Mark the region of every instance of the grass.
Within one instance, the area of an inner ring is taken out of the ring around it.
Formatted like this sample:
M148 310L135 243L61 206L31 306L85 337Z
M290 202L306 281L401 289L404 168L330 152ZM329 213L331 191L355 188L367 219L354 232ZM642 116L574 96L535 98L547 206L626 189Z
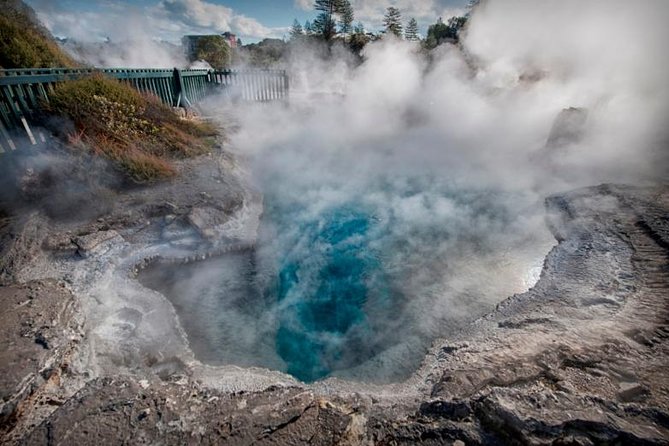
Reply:
M74 131L67 136L72 147L91 151L112 160L135 182L143 183L171 177L177 173L173 161L210 152L213 146L216 129L208 123L183 120L174 113L171 108L161 103L157 97L143 95L132 88L116 80L99 75L95 75L87 78L58 85L45 109L51 114L68 118L74 124Z
M33 10L18 0L0 0L0 68L34 68L73 67L77 64L63 51L59 47L47 31L39 25Z
M45 108L48 113L69 119L75 128L69 133L63 134L62 128L53 128L55 132L66 138L72 147L90 151L110 159L135 182L148 182L176 175L174 160L206 153L212 149L216 130L211 125L181 119L167 106L163 105L157 97L143 95L132 88L115 80L98 75L89 78L59 84ZM61 50L49 32L39 24L34 11L21 0L0 0L0 68L28 68L75 67L77 63Z

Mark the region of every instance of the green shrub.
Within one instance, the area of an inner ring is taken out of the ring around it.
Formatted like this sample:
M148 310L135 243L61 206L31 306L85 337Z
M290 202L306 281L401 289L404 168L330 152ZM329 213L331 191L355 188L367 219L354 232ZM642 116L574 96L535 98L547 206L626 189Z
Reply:
M71 119L76 131L70 138L72 146L91 150L114 161L135 181L144 182L169 177L176 173L171 161L175 159L194 156L210 152L217 130L209 124L181 119L155 96L146 96L119 81L99 75L59 84L46 107L49 113Z

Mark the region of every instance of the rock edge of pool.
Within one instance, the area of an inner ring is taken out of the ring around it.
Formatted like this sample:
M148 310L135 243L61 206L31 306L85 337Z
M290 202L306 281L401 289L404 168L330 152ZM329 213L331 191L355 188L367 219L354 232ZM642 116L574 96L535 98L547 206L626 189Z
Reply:
M262 212L262 197L247 184L247 176L238 165L232 170L230 159L221 153L185 163L179 168L202 173L148 188L136 188L118 197L109 216L80 223L50 221L38 210L0 223L2 242L0 299L3 303L0 419L3 444L291 444L669 444L669 304L669 186L638 187L608 184L574 190L545 198L547 223L558 243L546 257L539 282L527 292L511 296L455 336L435 342L416 372L400 384L374 385L331 378L306 385L283 373L257 368L204 365L194 357L173 307L158 293L144 288L135 278L137 271L150 262L187 262L218 255L231 248L231 235L238 249L251 244Z

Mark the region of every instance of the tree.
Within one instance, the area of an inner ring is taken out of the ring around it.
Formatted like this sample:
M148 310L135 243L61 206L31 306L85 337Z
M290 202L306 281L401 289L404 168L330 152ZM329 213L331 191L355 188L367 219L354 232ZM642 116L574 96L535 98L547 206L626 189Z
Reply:
M365 30L363 25L362 22L358 22L354 29L354 33L357 34L365 34Z
M209 36L203 36L199 38L196 45L195 58L198 60L204 60L210 64L214 69L223 69L228 66L230 59L230 47L224 37L220 35L211 35Z
M387 11L383 22L385 27L386 33L390 33L400 38L402 37L402 32L401 15L400 10L392 6L387 8Z
M418 24L415 18L411 18L409 21L405 30L405 39L409 41L415 41L419 40L418 28Z
M313 31L311 22L308 19L305 23L303 28L306 35L310 35L313 34Z
M353 22L353 10L349 0L315 0L314 9L320 12L313 23L312 28L314 33L319 34L327 41L331 40L336 33L336 25L335 16L339 16L341 20L340 25L347 30L342 32L350 32L351 23Z
M324 39L328 41L332 39L336 32L336 24L333 18L334 15L337 11L339 0L315 0L314 9L321 12L319 14L313 23L313 31L316 33L321 35Z
M440 16L436 24L430 26L427 30L427 37L425 40L425 47L431 49L436 47L446 41L457 42L460 31L467 21L467 17L451 17L446 25Z
M320 35L327 41L331 40L335 34L336 30L336 24L331 15L326 12L321 12L313 22L312 29L314 33Z
M458 38L460 30L464 27L467 21L467 16L455 16L448 19L448 26L450 30L451 34L454 38Z
M339 21L340 28L340 32L347 34L351 33L352 29L352 25L354 20L354 12L349 0L342 0L338 6L338 10L340 15L340 23Z
M290 33L290 39L293 40L298 40L302 38L304 33L302 26L299 22L295 19L291 28Z
M328 13L331 16L337 12L337 8L340 1L338 0L315 0L314 7L315 10Z
M466 17L451 17L446 25L440 17L436 24L429 26L427 36L425 43L426 48L431 49L439 45L445 41L449 40L453 42L457 41L460 31L466 23L467 19Z

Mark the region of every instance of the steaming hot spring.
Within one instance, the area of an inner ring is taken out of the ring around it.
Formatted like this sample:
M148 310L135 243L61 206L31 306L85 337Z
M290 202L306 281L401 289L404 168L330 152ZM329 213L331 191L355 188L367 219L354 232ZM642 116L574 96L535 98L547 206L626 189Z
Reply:
M348 188L356 179L344 176L335 181L321 178L318 194L331 197L330 201L312 199L313 189L300 194L289 172L269 176L265 191L265 208L255 248L236 251L209 260L176 266L156 264L142 271L139 281L169 297L176 309L196 357L206 364L256 366L286 372L307 383L331 376L376 383L395 382L406 378L417 369L434 339L448 336L493 308L495 304L514 293L523 292L536 282L543 260L553 240L542 224L543 207L528 196L483 190L463 190L433 177L397 177L366 180L366 193L355 196Z
M633 70L654 63L623 38L587 45L581 34L564 31L556 42L555 27L518 31L515 40L499 41L495 16L532 14L532 8L508 7L500 1L473 18L463 48L445 46L429 61L408 42L382 40L368 47L361 65L349 64L345 58L322 60L315 56L292 61L291 100L286 106L236 107L231 114L240 122L230 144L248 166L253 183L263 196L264 206L255 249L227 254L213 260L176 267L156 265L142 272L139 280L172 300L196 357L205 363L263 367L284 372L308 383L329 377L380 383L401 381L417 370L434 340L458 334L509 296L533 287L547 252L555 241L544 224L544 197L561 190L608 181L631 181L658 168L648 155L662 135L647 136L644 128L664 129L665 95L647 92L666 91L660 71L646 70L642 78ZM629 63L621 64L616 58L620 51L602 52L598 63L593 63L589 48L628 48ZM571 14L554 19L561 24L575 19ZM540 23L534 17L522 23ZM602 82L614 76L611 86Z

